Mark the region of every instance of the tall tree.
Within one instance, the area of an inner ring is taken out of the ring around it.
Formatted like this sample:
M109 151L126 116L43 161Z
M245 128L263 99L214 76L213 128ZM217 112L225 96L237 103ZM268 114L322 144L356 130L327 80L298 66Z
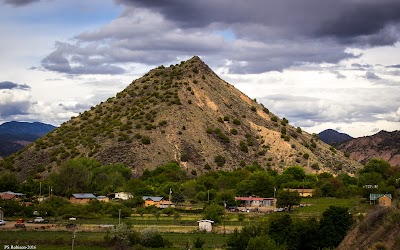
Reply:
M344 238L351 227L354 221L352 215L349 213L348 208L335 206L331 206L326 210L324 211L322 217L320 221L320 238L321 248L333 248L337 247Z

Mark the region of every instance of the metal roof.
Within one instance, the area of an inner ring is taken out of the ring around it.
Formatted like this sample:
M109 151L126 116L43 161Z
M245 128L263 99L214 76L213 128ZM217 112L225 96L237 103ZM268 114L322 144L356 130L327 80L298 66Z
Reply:
M143 196L142 199L144 200L148 200L149 199L155 201L153 202L158 202L162 200L164 198L162 197L148 196Z
M235 197L235 200L244 201L260 201L269 200L273 200L273 198L268 198L252 197Z
M391 199L392 199L392 195L390 194L372 194L371 192L370 196L370 200L373 201L378 199L383 196L386 196L390 198Z
M78 193L76 194L72 194L72 196L78 199L96 199L97 197L91 193Z

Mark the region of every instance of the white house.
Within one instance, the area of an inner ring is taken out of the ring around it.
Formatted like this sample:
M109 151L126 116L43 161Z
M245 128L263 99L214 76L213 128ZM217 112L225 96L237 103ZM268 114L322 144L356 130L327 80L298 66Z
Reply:
M213 232L212 231L212 223L214 223L214 221L210 220L200 220L199 222L198 220L199 226L199 231Z
M119 193L114 193L110 195L108 195L110 198L115 199L127 200L134 197L133 196L131 193L127 192L117 192Z

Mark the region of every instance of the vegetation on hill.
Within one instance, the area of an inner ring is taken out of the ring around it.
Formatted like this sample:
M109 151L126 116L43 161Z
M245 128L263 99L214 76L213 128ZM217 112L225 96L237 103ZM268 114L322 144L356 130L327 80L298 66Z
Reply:
M311 250L316 249L333 248L339 245L339 244L346 235L347 232L351 227L353 223L353 217L349 213L347 208L330 206L323 214L319 222L314 218L305 220L299 219L293 219L289 214L274 216L267 221L263 221L255 225L245 226L241 231L235 230L233 234L229 237L227 244L230 248L235 250L248 249L252 250L261 249L287 250L304 249Z
M176 161L187 172L194 176L204 174L210 171L231 170L256 162L265 168L271 167L281 172L289 166L298 165L304 167L307 172L324 171L335 173L343 170L349 173L355 173L361 166L319 140L317 135L312 135L292 126L286 118L279 118L262 105L251 99L221 79L205 64L197 56L187 61L168 67L160 66L134 81L123 91L66 122L53 131L26 148L0 162L0 169L18 172L19 179L32 175L47 176L56 171L67 160L82 157L91 157L105 164L123 164L129 167L135 176L139 176L147 169L154 169L171 161Z

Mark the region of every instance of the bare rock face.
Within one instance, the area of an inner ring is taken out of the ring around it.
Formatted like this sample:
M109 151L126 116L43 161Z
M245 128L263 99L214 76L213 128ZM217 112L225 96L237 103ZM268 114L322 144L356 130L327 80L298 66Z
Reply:
M46 166L47 173L56 170L58 166L67 160L78 157L92 157L104 163L123 163L130 167L134 174L140 175L145 169L151 169L171 161L176 161L186 170L200 174L207 171L219 169L230 170L256 162L265 168L270 167L280 171L289 166L298 165L304 167L307 172L324 171L334 172L343 171L354 173L362 165L345 157L342 152L336 150L319 140L317 135L312 135L290 125L287 119L278 117L261 104L251 99L228 83L219 78L199 57L194 57L189 60L169 67L161 66L152 70L140 78L135 80L124 90L113 97L63 124L58 128L21 151L0 162L2 168L12 168L24 176Z
M400 166L400 130L391 132L383 131L371 136L362 137L351 140L339 145L339 148L341 151L349 153L351 158L363 164L364 164L373 158L378 158L382 159L386 161L393 166Z

